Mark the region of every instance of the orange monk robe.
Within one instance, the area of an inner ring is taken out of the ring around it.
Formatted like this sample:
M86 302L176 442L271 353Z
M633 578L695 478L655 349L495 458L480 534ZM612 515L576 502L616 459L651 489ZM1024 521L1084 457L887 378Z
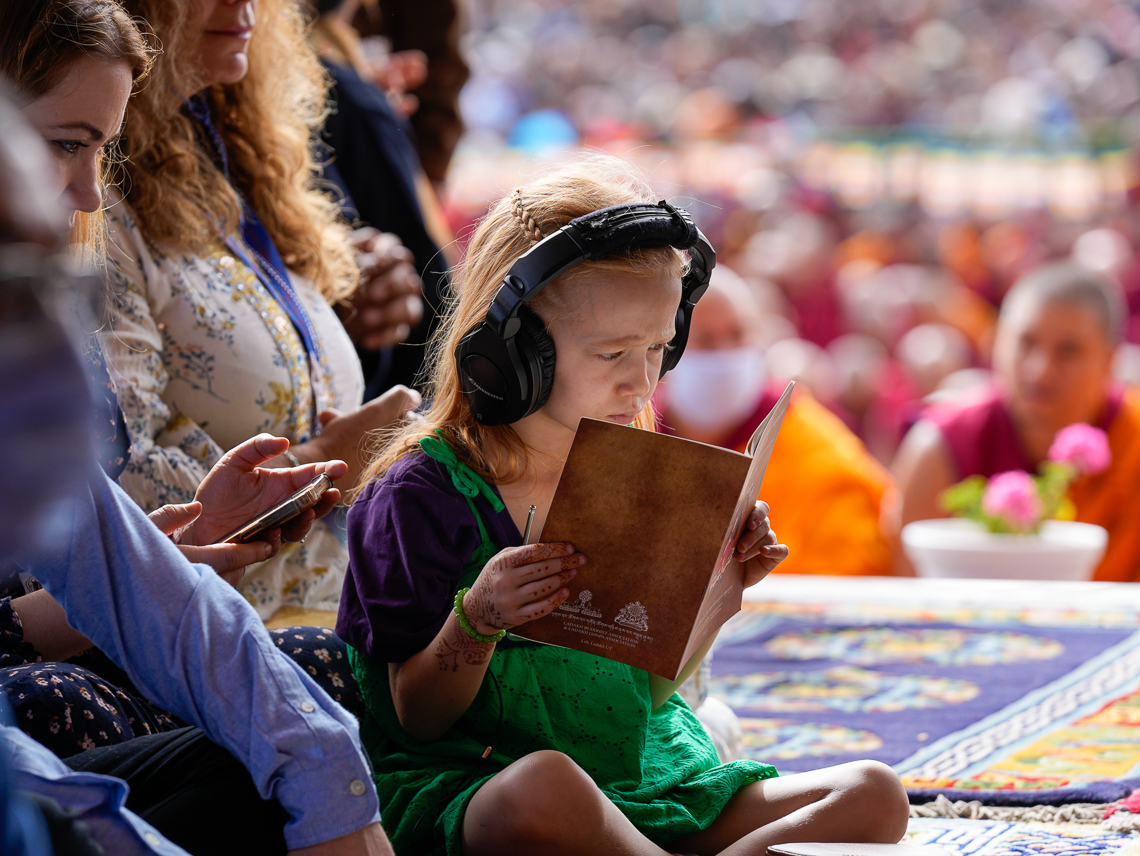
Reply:
M1069 495L1077 508L1076 520L1103 526L1109 533L1107 552L1094 573L1094 580L1140 582L1140 392L1130 386L1125 390L1119 410L1107 428L1112 460L1107 470L1100 474L1080 479L1071 486Z
M841 420L807 393L798 391L793 395L768 466L759 496L771 506L770 520L780 542L789 546L789 558L779 565L776 572L797 574L890 575L892 550L880 526L880 514L884 493L892 484L888 472L869 454L862 443ZM767 392L756 411L724 445L742 452L755 428L775 404L783 389L774 387Z

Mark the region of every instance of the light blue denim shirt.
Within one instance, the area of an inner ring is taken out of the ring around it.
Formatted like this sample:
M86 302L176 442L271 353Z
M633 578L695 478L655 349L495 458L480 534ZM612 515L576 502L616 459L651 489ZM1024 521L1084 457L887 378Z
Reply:
M41 794L74 811L106 852L126 856L188 856L184 850L168 841L152 827L123 806L129 789L123 781L109 776L73 772L49 750L12 725L0 726L0 762L9 772L9 782L13 789ZM50 851L31 845L23 852L28 856L39 856Z
M125 670L142 695L203 730L215 742L226 748L249 770L263 798L276 798L291 816L283 832L289 849L306 847L354 832L380 819L370 768L361 748L356 721L273 644L260 619L245 599L207 566L191 564L114 482L95 470L84 492L57 508L52 541L32 558L21 562L61 604L71 624ZM46 784L36 788L60 802L119 821L118 836L107 846L112 853L182 853L121 805L126 786L112 778L70 772L62 762L14 729L3 729L22 789L36 780ZM141 838L154 849L129 849L124 842Z

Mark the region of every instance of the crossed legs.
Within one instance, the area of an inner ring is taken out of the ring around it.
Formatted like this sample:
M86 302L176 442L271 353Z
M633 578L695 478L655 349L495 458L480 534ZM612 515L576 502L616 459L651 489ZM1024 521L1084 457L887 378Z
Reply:
M906 833L908 800L896 773L878 762L855 762L817 771L760 781L739 790L708 829L682 837L670 845L672 851L709 856L763 856L770 844L803 841L895 843ZM547 750L527 755L491 779L472 797L463 822L465 856L574 856L581 854L614 854L618 856L659 856L669 853L646 839L599 790L587 774L564 754Z

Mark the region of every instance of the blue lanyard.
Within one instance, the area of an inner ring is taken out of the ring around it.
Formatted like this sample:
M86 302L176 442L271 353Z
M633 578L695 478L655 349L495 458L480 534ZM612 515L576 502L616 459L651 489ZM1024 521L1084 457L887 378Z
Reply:
M285 266L268 232L252 209L245 207L241 222L241 231L245 246L232 235L226 239L226 246L252 271L289 318L302 340L310 362L317 360L316 333L307 311L290 283ZM252 254L252 260L245 250L246 246Z
M301 338L311 366L319 359L316 333L308 313L291 285L287 269L268 231L255 212L242 200L240 228L245 247L233 236L226 237L225 244L255 275L276 302L280 305ZM199 121L210 135L219 155L224 176L230 182L228 159L225 145L211 119L208 105L203 97L197 96L185 102L190 115Z

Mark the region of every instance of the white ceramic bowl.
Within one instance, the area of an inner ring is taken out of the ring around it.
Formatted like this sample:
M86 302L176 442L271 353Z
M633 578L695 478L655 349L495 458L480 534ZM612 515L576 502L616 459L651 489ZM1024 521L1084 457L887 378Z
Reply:
M904 526L901 535L904 549L920 577L959 577L1074 580L1088 580L1104 553L1107 541L1107 530L1097 525L1071 521L1046 521L1037 535L993 534L976 522L962 519L918 520Z

